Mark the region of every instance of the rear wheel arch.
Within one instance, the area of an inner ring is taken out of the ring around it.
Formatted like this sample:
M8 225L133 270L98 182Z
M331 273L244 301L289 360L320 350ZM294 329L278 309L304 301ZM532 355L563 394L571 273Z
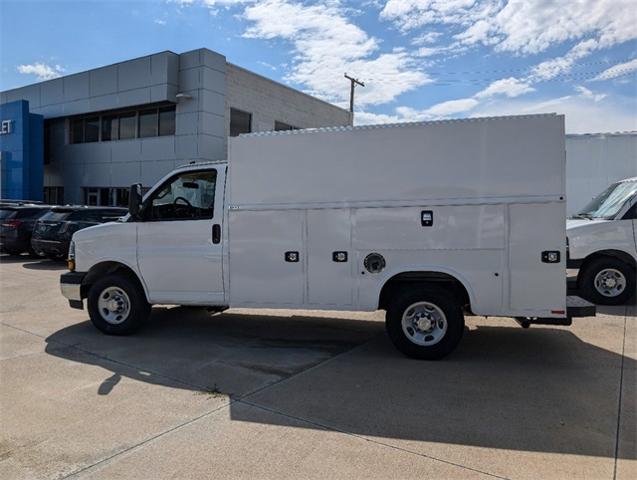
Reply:
M474 302L474 298L471 290L465 281L461 280L457 274L436 269L424 269L422 270L412 270L398 273L393 275L385 281L379 293L378 308L386 310L393 298L400 294L401 291L408 288L421 287L425 289L428 287L452 292L454 296L461 306L466 306L468 311L471 311L471 306Z

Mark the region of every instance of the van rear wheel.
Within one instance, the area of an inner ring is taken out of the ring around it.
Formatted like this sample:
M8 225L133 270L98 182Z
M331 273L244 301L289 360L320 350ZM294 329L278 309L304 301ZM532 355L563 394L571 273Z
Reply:
M464 318L460 304L451 293L439 288L424 286L405 291L394 299L389 306L386 313L386 330L392 342L398 350L408 357L431 360L442 358L455 349L462 337L464 329Z
M143 290L137 281L125 275L117 274L112 274L97 280L90 288L88 296L88 310L92 323L103 333L111 335L128 335L138 330L149 316L151 308L145 297Z

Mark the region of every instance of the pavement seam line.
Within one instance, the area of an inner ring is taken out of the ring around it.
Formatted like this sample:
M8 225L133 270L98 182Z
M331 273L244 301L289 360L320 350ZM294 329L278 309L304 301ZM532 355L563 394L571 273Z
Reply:
M236 402L286 417L292 419L313 425L322 429L332 431L357 438L381 446L401 451L405 453L422 457L433 461L442 463L492 477L504 480L509 480L508 477L504 477L450 461L398 446L376 440L363 435L358 434L327 425L311 420L285 413L281 411L255 403L250 402L240 399Z
M318 363L307 369L263 386L257 388L241 396L234 399L230 398L228 402L214 409L197 416L171 428L158 433L107 457L58 478L62 480L76 476L94 467L111 460L121 455L143 446L161 437L191 424L224 408L228 407L246 397L260 392L268 388L279 384L289 379L297 376L314 369L331 361L336 358L351 352L374 340L378 336L375 336L364 342ZM64 347L75 349L85 354L99 358L133 369L138 369L140 368L82 349L76 345L63 343L57 340L48 340ZM0 325L2 325L45 340L49 339L43 335L0 321ZM207 388L187 383L158 373L152 372L162 377L199 390Z
M621 411L623 395L622 396L625 359L625 350L626 336L628 312L628 308L625 306L624 315L624 321L622 345L621 356L621 362L619 384L618 407L616 430L614 457L613 480L616 480L617 476L617 472L619 449L620 440L621 418Z
M210 387L185 382L179 379L142 367L127 363L90 351L78 346L77 344L71 344L59 341L60 340L52 340L44 336L13 325L8 324L4 322L0 322L0 325L15 329L24 333L30 334L46 341L54 343L64 348L72 348L84 354L122 366L135 370L143 370L162 378L178 383L191 389L195 389L199 391L204 391Z
M97 461L90 465L85 466L75 471L58 478L62 480L76 476L86 471L104 463L112 460L119 456L143 447L147 444L159 438L196 422L225 408L230 407L248 396L258 393L270 387L278 384L293 377L295 377L326 363L337 357L344 355L357 349L372 341L376 336L365 342L338 354L305 370L271 383L255 389L240 397L230 399L227 403L193 418L180 424L170 428L126 448L107 457ZM45 337L28 331L22 330L26 333L30 333L41 338ZM20 328L4 324L7 326L21 330Z
M223 409L238 401L236 400L232 400L213 409L188 420L166 430L160 432L139 442L98 461L67 474L58 478L62 480L73 477L122 455L142 447L148 443L198 421Z

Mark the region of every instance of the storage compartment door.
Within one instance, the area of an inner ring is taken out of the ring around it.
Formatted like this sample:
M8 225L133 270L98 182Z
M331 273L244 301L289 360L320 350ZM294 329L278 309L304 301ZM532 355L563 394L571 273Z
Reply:
M277 211L244 211L230 212L229 248L230 282L230 302L232 306L248 306L253 305L270 306L300 306L304 300L305 272L305 254L303 250L304 212L297 210L279 210ZM298 252L297 261L286 261L286 252Z
M510 277L510 306L512 310L521 314L526 312L530 316L550 315L550 310L565 310L566 294L566 282L565 249L566 238L565 223L565 206L563 202L537 204L517 204L509 206L510 232L509 238L510 246L509 255ZM542 261L542 252L559 251L559 262L549 263Z
M351 306L353 293L352 282L353 277L352 268L356 260L351 249L351 222L349 209L322 209L307 211L308 233L308 290L309 304L324 307Z

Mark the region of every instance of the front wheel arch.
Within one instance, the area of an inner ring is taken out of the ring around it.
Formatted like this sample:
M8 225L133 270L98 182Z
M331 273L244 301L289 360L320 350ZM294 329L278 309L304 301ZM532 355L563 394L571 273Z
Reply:
M137 283L138 285L144 293L147 302L150 300L144 284L134 270L126 264L116 261L104 261L96 264L91 267L82 281L81 290L81 294L82 298L87 298L89 290L94 283L101 278L107 275L114 274L119 274L123 275Z

